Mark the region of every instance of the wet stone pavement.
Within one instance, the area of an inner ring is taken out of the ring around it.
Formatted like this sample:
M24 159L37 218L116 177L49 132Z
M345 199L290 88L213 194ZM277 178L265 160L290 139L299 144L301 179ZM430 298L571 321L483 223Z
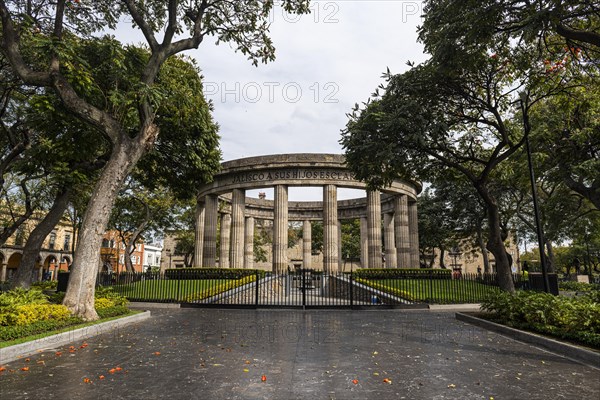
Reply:
M151 319L80 342L8 363L0 376L0 399L350 399L600 399L600 371L559 356L455 320L452 312L382 310L374 311L318 310L312 311L266 310L169 309L152 311Z

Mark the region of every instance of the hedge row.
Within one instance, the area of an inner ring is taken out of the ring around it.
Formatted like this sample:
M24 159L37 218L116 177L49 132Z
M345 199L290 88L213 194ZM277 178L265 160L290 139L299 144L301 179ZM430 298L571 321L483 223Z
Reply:
M221 268L179 268L177 269L165 269L165 277L169 279L189 280L204 279L240 279L249 276L256 276L257 272L263 278L265 271L253 269L243 269Z
M358 269L354 272L354 276L358 278L369 279L416 279L420 278L437 279L451 279L452 275L452 271L447 269L436 269L416 268L412 269L396 268L388 268L386 269Z
M572 297L556 296L546 293L523 291L519 291L514 294L499 292L488 297L481 303L482 309L491 313L490 319L507 325L553 335L562 338L577 340L582 343L600 349L600 292L594 290L583 296Z

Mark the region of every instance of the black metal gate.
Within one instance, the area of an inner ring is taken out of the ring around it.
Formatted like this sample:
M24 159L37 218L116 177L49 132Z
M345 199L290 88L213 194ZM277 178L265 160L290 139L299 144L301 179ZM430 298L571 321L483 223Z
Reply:
M181 269L162 274L137 273L101 274L97 281L99 286L109 286L132 301L162 302L179 303L185 307L288 308L345 308L398 307L403 308L422 307L432 303L444 304L453 303L475 303L480 301L491 291L498 290L495 275L466 275L456 276L436 274L425 271L396 271L392 274L369 273L369 275L349 272L329 273L307 269L303 269L281 274L250 270L239 272L230 270L208 271L214 275L207 275L205 271L194 269Z

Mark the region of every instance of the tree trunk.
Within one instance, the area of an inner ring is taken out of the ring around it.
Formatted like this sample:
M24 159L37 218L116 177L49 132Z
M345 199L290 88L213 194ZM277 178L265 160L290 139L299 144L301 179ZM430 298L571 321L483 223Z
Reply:
M38 278L35 273L36 267L36 262L45 239L48 235L60 221L69 203L69 199L71 191L70 188L62 188L57 194L51 209L30 234L24 247L21 262L11 287L21 287L27 289L31 287L31 283Z
M483 239L483 234L480 228L478 228L477 231L477 239L478 245L481 251L483 259L484 273L489 274L492 272L490 267L489 258L484 240Z
M489 232L488 242L486 246L489 251L494 255L498 280L500 289L511 293L515 292L514 284L507 251L503 241L500 216L496 200L489 192L484 183L476 184L476 189L485 203L488 218Z
M115 199L126 178L145 151L148 145L152 143L158 134L158 128L151 123L143 128L136 139L130 139L125 133L121 134L121 140L113 145L113 151L109 160L104 169L88 203L79 234L77 249L75 253L68 286L63 303L74 315L87 320L94 320L99 319L94 307L94 300L95 286L100 259L100 251L103 237Z
M444 247L440 247L440 268L445 269L446 269L444 258L445 253L445 249ZM432 259L432 263L433 265L433 261Z
M145 211L145 218L142 222L130 236L126 243L126 249L125 254L129 256L125 258L126 268L128 272L135 272L132 261L131 260L131 256L135 250L135 244L144 231L148 225L150 221L151 216L150 211L148 204L144 201L138 198L136 198L140 204L144 207ZM123 241L126 241L122 234Z

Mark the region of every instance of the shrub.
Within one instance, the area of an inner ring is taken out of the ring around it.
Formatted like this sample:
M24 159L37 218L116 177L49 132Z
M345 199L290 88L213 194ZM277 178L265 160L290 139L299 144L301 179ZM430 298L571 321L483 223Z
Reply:
M45 320L64 320L70 318L70 312L65 306L53 304L40 304L32 303L7 307L2 309L0 313L0 325L15 325L22 326Z
M125 306L129 301L122 295L114 291L113 287L98 287L95 292L95 296L96 308L98 308L97 304L99 300L103 299L108 300L113 304L109 306ZM101 304L108 304L104 301L101 301Z
M552 334L559 337L579 340L586 344L593 345L600 342L600 301L600 297L595 291L585 296L573 297L566 297L556 296L546 293L520 291L514 294L503 292L489 294L481 304L482 309L491 313L494 320L503 323L520 328L531 329L538 332Z
M169 279L189 280L204 279L240 279L249 276L254 276L258 273L261 277L265 275L265 271L253 269L239 269L231 268L227 269L221 268L180 268L178 269L169 269L165 270L165 277Z
M38 288L41 290L49 290L56 289L57 285L57 281L43 281L39 282L34 282L31 287Z
M116 305L111 307L101 308L100 309L96 308L96 310L100 318L107 318L126 314L130 312L129 308L127 306L123 305Z
M413 279L417 278L440 279L451 279L452 275L452 271L447 269L435 269L417 268L413 269L395 268L388 268L384 269L358 269L354 272L355 278L374 279Z
M570 291L586 292L591 291L600 291L600 284L592 284L583 282L567 281L559 282L559 290Z
M59 320L43 320L32 323L33 324L23 325L0 326L0 341L5 341L12 340L31 335L47 332L83 322L81 319L74 317L68 317L67 319Z
M414 301L415 299L411 293L407 291L402 290L382 284L362 278L358 278L354 281L364 284L373 288L393 295L410 301Z
M28 290L21 288L17 288L0 294L0 309L3 307L20 305L27 304L43 304L48 302L47 297L42 293L40 289L34 288Z

